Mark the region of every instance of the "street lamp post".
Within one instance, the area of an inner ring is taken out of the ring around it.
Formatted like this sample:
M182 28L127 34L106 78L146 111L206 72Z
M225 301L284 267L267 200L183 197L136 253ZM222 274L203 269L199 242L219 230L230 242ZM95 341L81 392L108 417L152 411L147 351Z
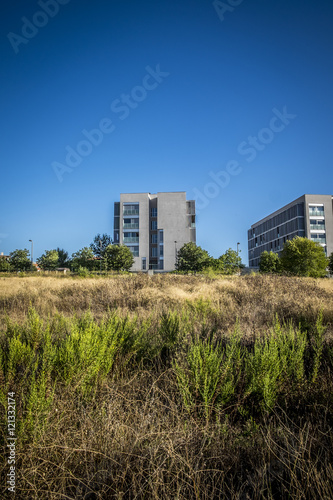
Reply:
M31 239L29 239L29 242L31 242L31 272L33 269L33 240Z
M237 242L237 256L239 253L239 248L240 242Z
M177 241L176 240L174 241L175 245L175 266L177 262L177 249L176 244L177 246Z

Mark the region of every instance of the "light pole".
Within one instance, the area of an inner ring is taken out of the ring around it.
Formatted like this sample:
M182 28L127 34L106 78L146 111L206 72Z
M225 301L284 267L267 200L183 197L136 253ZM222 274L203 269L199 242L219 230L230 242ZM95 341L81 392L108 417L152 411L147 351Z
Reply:
M31 242L31 272L33 269L33 240L31 239L29 239L29 242Z
M176 244L177 246L177 241L176 240L174 241L175 245L175 266L177 263L177 251Z
M239 248L240 242L237 242L237 257L239 253Z

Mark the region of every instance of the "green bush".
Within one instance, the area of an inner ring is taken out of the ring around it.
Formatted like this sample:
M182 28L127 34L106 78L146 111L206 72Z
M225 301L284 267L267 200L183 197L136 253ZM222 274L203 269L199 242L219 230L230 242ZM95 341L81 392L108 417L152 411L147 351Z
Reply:
M89 271L86 267L80 266L79 266L77 270L77 275L82 278L85 278L90 276L90 272Z
M199 411L202 406L207 421L209 419L213 411L225 406L233 396L236 389L241 370L241 365L244 352L241 346L239 336L235 333L224 349L222 343L211 340L204 340L198 339L193 341L189 346L185 360L178 360L174 361L173 365L176 375L179 388L185 407L190 411Z
M259 271L262 273L279 273L281 270L281 265L280 260L278 254L275 253L271 251L269 252L265 251L260 254Z
M328 259L326 258L324 249L320 244L306 238L298 237L298 236L293 239L286 242L281 253L280 260L283 273L284 272L293 275L314 277L314 278L326 276L328 264Z

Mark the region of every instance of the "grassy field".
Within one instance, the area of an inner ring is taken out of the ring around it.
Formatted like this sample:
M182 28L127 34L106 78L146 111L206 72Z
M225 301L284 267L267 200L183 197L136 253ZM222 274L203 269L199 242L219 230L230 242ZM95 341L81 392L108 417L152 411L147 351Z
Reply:
M111 278L33 277L0 277L1 448L6 460L1 462L1 498L14 497L6 490L7 458L7 393L15 393L16 411L16 498L21 499L236 499L333 499L333 281L269 276L219 277L170 275L119 275Z

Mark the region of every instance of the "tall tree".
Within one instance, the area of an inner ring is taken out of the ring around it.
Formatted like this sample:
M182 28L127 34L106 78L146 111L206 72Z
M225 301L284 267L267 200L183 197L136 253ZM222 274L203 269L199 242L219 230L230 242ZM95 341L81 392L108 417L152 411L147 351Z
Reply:
M88 269L91 270L93 269L95 265L95 261L93 252L91 248L89 247L85 247L72 254L72 259L71 263L74 271L78 270L79 267L83 267Z
M10 263L11 269L15 270L16 271L27 271L31 269L31 261L29 257L28 257L30 254L29 250L25 249L21 250L22 249L16 249L16 250L10 253Z
M109 245L106 249L104 255L105 263L106 261L106 266L108 270L125 271L129 271L134 263L134 259L133 255L131 251L127 246L123 245Z
M324 249L319 244L304 237L295 237L295 238L286 242L281 253L280 260L283 271L289 274L301 276L318 277L322 277L326 275L326 269L328 265L328 259L326 258Z
M238 252L230 248L216 260L219 261L218 268L225 274L229 275L237 273L240 269L244 267Z
M199 246L192 242L190 242L183 245L183 247L179 250L177 254L176 269L180 271L188 272L192 271L195 272L199 272L208 267L212 264L212 259L206 250L203 249Z
M112 244L112 240L111 236L110 236L105 233L102 236L98 233L94 238L93 242L90 244L90 248L91 248L95 256L98 257L103 256L107 247L111 244Z
M54 250L46 250L44 254L42 254L42 256L37 259L37 264L44 270L55 270L58 266L58 254L57 250L52 249Z
M63 249L60 249L59 246L56 250L58 253L58 266L56 267L62 267L60 268L68 267L69 265L69 256L68 252Z

